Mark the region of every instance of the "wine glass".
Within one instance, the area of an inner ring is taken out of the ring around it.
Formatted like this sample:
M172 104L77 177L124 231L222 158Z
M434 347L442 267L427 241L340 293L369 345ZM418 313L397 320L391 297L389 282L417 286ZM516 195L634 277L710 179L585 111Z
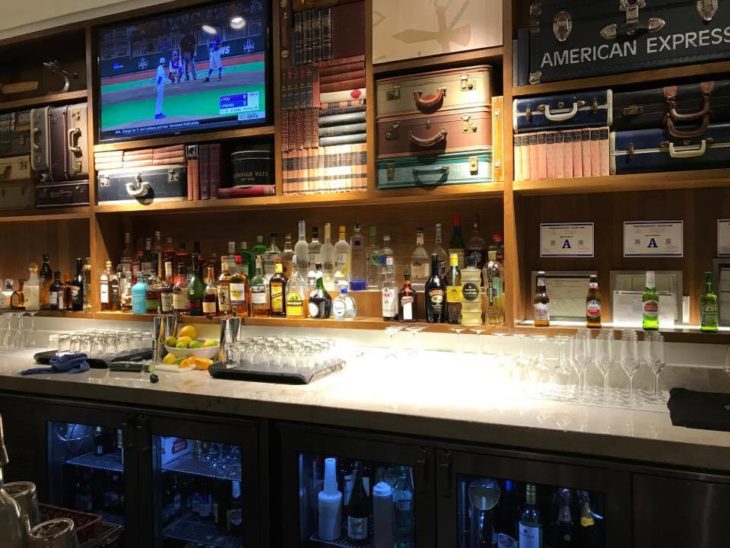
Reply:
M578 377L578 396L583 395L585 391L585 385L584 381L588 362L588 343L589 339L587 330L579 330L571 340L571 358L570 362Z
M595 341L594 364L603 377L603 395L604 401L608 400L609 392L609 375L614 362L613 347L613 331L602 329Z
M388 337L388 344L390 351L385 357L385 359L395 359L398 357L396 352L393 346L393 339L394 335L403 329L404 326L392 325L386 327L385 332Z
M621 367L628 377L629 385L629 406L634 402L633 383L633 379L639 368L640 364L638 352L638 340L636 332L631 330L622 332L621 343L621 348L620 363Z
M653 397L657 401L661 399L660 385L659 382L660 375L666 364L665 359L664 336L657 332L647 334L649 345L649 358L648 363L655 377L654 388L654 393Z

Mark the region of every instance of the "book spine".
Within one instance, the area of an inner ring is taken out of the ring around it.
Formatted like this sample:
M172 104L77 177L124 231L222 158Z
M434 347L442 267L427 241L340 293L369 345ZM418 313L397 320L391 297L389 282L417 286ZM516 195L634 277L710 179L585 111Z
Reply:
M215 143L210 145L210 164L209 195L210 199L216 198L221 184L221 169L222 165L221 150L221 143Z
M352 134L363 133L366 131L366 123L357 123L353 124L348 124L319 128L319 138L328 137L334 137Z
M320 93L329 93L333 92L350 90L360 88L365 88L366 82L365 77L361 78L353 79L340 82L336 82L320 84Z
M301 65L303 62L303 17L302 13L295 13L294 18L294 65Z
M321 40L322 46L322 51L321 58L324 60L332 60L332 15L330 7L323 10L321 22L322 34Z
M197 192L194 190L195 200L207 200L209 196L210 157L210 145L199 145L199 176Z
M347 70L335 70L331 72L327 72L320 70L320 79L321 83L336 83L338 82L356 79L364 79L366 75L364 66L363 68L350 71ZM336 68L340 69L341 67Z
M582 177L590 177L592 173L591 160L590 133L590 129L582 129L581 132L581 152L583 165L582 168Z
M326 137L320 139L320 146L324 147L343 144L366 143L366 133L364 132L362 133L332 137Z

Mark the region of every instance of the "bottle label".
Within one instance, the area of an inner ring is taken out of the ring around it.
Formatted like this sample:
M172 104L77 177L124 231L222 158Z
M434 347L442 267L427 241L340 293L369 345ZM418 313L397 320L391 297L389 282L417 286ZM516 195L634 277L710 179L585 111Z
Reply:
M228 515L228 525L229 523L228 529L231 530L232 526L237 527L241 525L242 521L242 510L239 508L235 509L229 510Z
M346 268L348 255L346 254L336 254L335 259L335 265L338 269L342 269Z
M160 298L161 312L166 313L171 312L173 308L173 297L172 293L163 293Z
M411 276L414 281L419 281L424 282L428 278L429 274L429 265L425 263L411 263Z
M463 285L461 289L462 297L464 301L472 302L477 301L480 297L480 288L478 284L472 282L468 282Z
M344 301L336 299L332 305L332 313L335 319L344 319L346 312L346 306Z
M244 304L246 300L245 289L245 283L229 283L230 299L230 303L233 305L240 305ZM224 291L224 299L227 298ZM221 298L219 291L219 299Z
M397 299L395 291L391 288L386 287L382 289L381 293L382 309L382 313L383 317L395 317L397 314Z
M433 289L428 292L428 299L433 309L436 314L440 314L443 306L444 298L444 291L441 289Z
M287 296L287 302L286 309L287 317L302 317L304 314L303 300L301 295L296 292L290 292Z
M446 298L447 302L452 303L459 303L462 301L462 297L461 286L447 286L446 294Z
M308 304L309 316L312 318L319 318L320 314L320 309L317 303L313 302L309 302Z
M707 303L702 306L701 311L701 325L708 326L713 326L717 324L718 320L718 309L716 304L712 303Z
M187 296L187 291L181 291L173 294L173 308L176 310L187 310L189 307L189 302Z
M347 521L347 534L350 539L355 540L366 540L368 537L368 517L359 518L348 516Z
M266 289L265 285L251 286L251 299L253 305L266 305ZM233 305L235 302L232 297ZM236 284L231 284L232 286ZM233 290L232 295L233 297Z
M542 548L542 531L541 527L528 525L521 523L519 525L519 548Z
M217 294L219 310L223 313L228 312L230 309L231 302L230 293L230 286L222 285L218 287L218 296ZM244 297L245 299L245 292Z
M659 306L658 301L654 300L647 300L643 302L643 315L645 319L658 319L658 314Z
M309 262L310 268L311 270L315 270L315 265L318 264L322 264L322 258L321 253L311 253L313 254L309 254Z
M282 283L270 283L271 305L271 311L280 313L284 311L284 287Z
M483 251L478 249L473 249L468 251L468 257L474 259L474 263L477 267L481 268L484 263L485 256Z
M49 305L52 306L58 306L59 302L59 292L55 291L51 291L49 294ZM5 303L3 303L1 307L4 308L6 307Z
M596 320L600 319L601 315L601 302L595 299L591 299L587 301L586 310L586 314L588 319L592 320Z
M215 314L217 310L216 307L216 301L203 301L202 309L204 314Z
M414 298L410 296L406 296L401 299L402 319L408 321L413 320L413 304Z
M148 311L155 312L157 312L158 308L160 308L160 302L158 298L151 297L147 297L145 300L145 305Z
M535 321L549 321L550 317L548 304L544 303L534 303L534 317Z
M109 304L109 288L108 284L101 284L100 289L101 304Z

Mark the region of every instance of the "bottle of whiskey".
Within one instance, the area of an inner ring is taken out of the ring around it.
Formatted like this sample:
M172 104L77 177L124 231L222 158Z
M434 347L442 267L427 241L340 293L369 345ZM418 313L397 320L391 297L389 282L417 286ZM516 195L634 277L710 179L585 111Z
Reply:
M251 317L265 317L269 315L269 308L268 304L266 283L264 278L262 266L262 256L255 256L255 273L250 285L251 289Z
M60 272L56 271L53 276L53 281L49 289L49 310L58 310L63 308L60 308L59 297L62 299L62 287L61 276Z
M223 298L229 298L228 307L231 312L238 316L245 317L249 315L249 307L248 302L250 299L249 295L250 291L249 284L249 280L245 272L245 267L243 266L241 256L236 256L236 267L235 271L229 278L227 284L228 296L224 294ZM226 282L222 280L219 289L219 307L221 304L221 291L225 291L226 287ZM220 277L223 279L223 273Z
M92 294L92 270L91 257L86 257L82 271L83 275L83 310L89 312L92 310L91 296Z
M645 330L659 330L659 298L656 290L655 275L655 271L647 271L645 289L642 296L642 328Z
M431 255L431 274L425 285L425 297L426 319L427 323L443 323L445 320L445 280L441 278L438 271L439 267L439 261L438 257L435 253Z
M286 280L283 275L283 265L278 261L274 266L275 272L269 281L269 291L270 313L273 316L286 317L286 301L285 294Z
M178 262L177 267L177 274L174 287L173 288L173 294L172 298L174 311L179 314L187 314L190 308L188 294L186 264L183 262Z
M422 228L417 228L416 235L416 246L411 256L410 269L411 282L415 291L423 291L429 272L430 257L424 246L424 236Z
M589 287L586 299L586 327L591 328L601 328L602 297L599 288L598 279L597 275L591 275L589 279Z
M218 312L217 304L218 300L218 289L216 282L215 268L209 265L206 269L205 283L206 281L202 305L202 310L204 315L209 318L213 318Z
M42 264L39 272L40 296L40 309L49 309L49 297L50 287L53 282L53 272L49 264L49 254L42 254Z
M400 291L398 300L399 304L399 309L398 320L405 323L414 322L417 320L417 308L416 293L411 286L411 278L409 268L405 268L403 286Z
M229 314L231 311L230 292L230 282L231 272L238 272L238 268L241 259L233 255L234 262L232 269L230 262L231 255L221 257L221 273L218 279L218 292L217 296L219 313L223 315ZM230 244L233 243L233 248L235 253L235 242L229 242L229 249L231 248ZM237 266L235 262L237 258L238 258L238 266Z
M100 281L99 285L100 291L100 306L102 311L108 311L112 310L112 303L110 287L110 280L112 276L111 269L112 265L111 261L105 261L105 269L100 276Z
M446 308L447 322L451 324L461 324L462 309L461 278L461 271L459 267L459 256L455 253L450 254L450 269L447 275L446 300Z
M550 300L547 293L545 278L546 276L544 271L540 271L537 273L536 284L536 291L533 300L534 324L537 327L548 327L550 324L550 319L549 304Z
M718 295L713 291L712 272L704 272L704 282L705 288L704 293L701 298L701 306L700 310L701 322L701 331L706 332L717 332L719 323L718 312Z
M307 288L306 282L299 272L298 267L299 262L295 256L292 261L289 276L286 287L286 316L289 318L301 318L305 317L305 312L304 305Z
M476 214L472 222L472 234L467 243L466 246L465 256L468 257L472 256L476 258L476 265L480 270L485 266L487 255L487 245L485 239L480 235L479 228L479 215Z
M164 280L160 287L160 309L163 314L169 314L174 311L173 294L174 279L173 272L173 264L172 260L166 260L164 262Z
M63 308L59 308L62 310L73 311L73 293L72 286L69 274L64 274L63 281ZM131 311L131 287L130 285L129 308Z
M330 318L332 306L332 299L324 286L323 277L320 264L315 264L315 287L310 293L308 303L309 317L319 319L325 319Z

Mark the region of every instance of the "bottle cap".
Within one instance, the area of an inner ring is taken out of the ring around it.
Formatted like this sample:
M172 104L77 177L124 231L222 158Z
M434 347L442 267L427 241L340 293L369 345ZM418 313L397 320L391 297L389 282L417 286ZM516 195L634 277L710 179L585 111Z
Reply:
M324 484L324 491L328 494L334 494L338 491L337 487L336 470L336 458L326 458L325 461Z
M346 295L348 291L348 288L346 284L342 284L340 288L340 292L342 295Z
M387 482L381 481L376 484L373 488L373 497L379 497L379 498L392 496L392 488Z
M496 261L496 250L491 250L493 251L488 251L488 260L491 261Z

